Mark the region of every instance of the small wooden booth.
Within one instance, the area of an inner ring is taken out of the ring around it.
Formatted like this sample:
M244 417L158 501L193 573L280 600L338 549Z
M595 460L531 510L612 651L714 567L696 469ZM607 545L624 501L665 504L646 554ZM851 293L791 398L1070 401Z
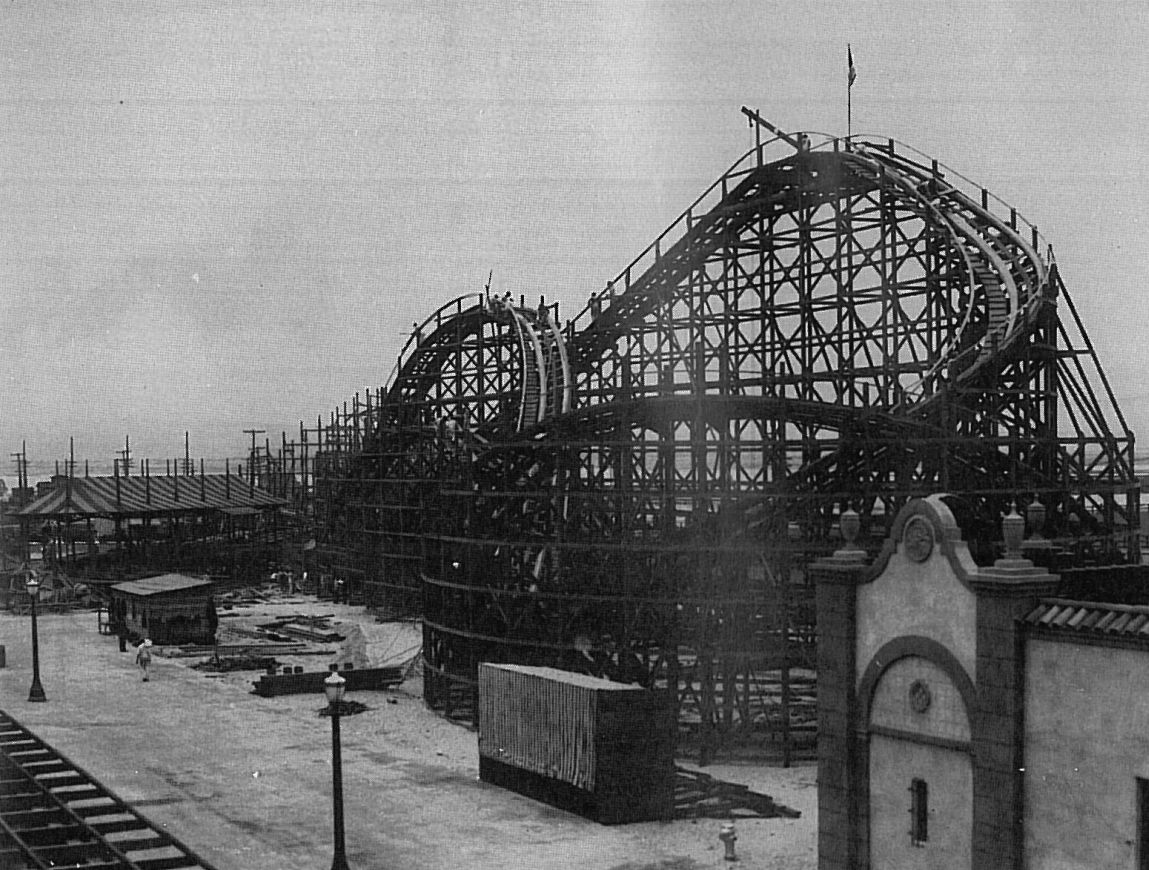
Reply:
M165 574L111 585L110 621L113 632L137 639L149 638L157 645L195 644L204 645L214 644L218 622L210 581L178 574Z
M479 750L481 779L606 824L668 819L673 812L675 770L674 757L677 725L672 695L666 690L655 690L551 668L485 663L479 666Z

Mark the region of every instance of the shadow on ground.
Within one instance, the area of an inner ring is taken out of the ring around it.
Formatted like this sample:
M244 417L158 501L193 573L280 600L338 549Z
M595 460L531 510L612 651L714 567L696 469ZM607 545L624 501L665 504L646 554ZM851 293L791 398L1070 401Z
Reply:
M677 857L650 863L641 863L629 862L610 868L610 870L699 870L705 866L691 858L683 857Z
M749 818L800 818L800 812L778 803L768 795L753 791L746 786L720 780L706 774L677 767L676 772L674 818L679 819L701 818L724 819ZM661 867L665 865L649 865Z

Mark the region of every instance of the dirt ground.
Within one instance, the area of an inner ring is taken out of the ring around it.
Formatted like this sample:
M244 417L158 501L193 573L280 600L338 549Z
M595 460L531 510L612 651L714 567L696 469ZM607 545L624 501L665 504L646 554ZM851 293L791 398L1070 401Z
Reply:
M322 695L261 698L250 691L260 671L209 674L190 667L201 659L160 655L154 659L152 681L141 682L130 652L120 654L116 638L98 634L94 611L40 616L41 673L48 704L26 702L31 676L30 619L0 613L0 643L6 647L7 667L0 670L0 707L221 869L292 870L322 866L331 856L330 720L317 714L326 704ZM683 870L728 866L718 834L723 820L701 818L606 827L479 781L476 732L438 717L423 705L418 671L390 692L350 692L347 698L368 705L364 713L342 719L347 855L352 868L601 868L605 870ZM278 658L281 664L326 671L328 662L355 660L356 667L404 664L418 653L421 631L414 623L378 623L364 609L300 596L220 610L220 643L244 643L252 626L289 615L332 615L331 627L347 638L324 653ZM757 764L712 764L706 774L750 787L801 813L801 818L743 819L736 821L739 867L810 870L816 866L816 767L805 765L785 769Z

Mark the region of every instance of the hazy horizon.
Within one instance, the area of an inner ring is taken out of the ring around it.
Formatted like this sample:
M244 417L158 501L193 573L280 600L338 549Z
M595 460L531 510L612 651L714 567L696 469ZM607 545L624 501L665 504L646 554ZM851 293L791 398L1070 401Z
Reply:
M142 4L15 4L0 9L1 171L6 206L0 213L0 315L9 365L0 385L2 474L15 481L13 455L26 440L31 469L49 469L69 453L108 467L129 435L136 458L183 457L186 430L193 458L242 460L251 444L243 429L265 429L273 448L363 389L383 386L412 325L458 294L480 291L493 269L493 290L560 302L562 318L571 317L753 143L740 107L750 105L784 129L846 133L846 42L854 54L853 131L906 141L988 188L1041 228L1134 432L1149 429L1149 389L1143 387L1137 333L1149 310L1142 277L1148 248L1140 227L1149 199L1144 93L1149 93L1149 20L1140 4L830 2L806 5L765 2L330 3Z

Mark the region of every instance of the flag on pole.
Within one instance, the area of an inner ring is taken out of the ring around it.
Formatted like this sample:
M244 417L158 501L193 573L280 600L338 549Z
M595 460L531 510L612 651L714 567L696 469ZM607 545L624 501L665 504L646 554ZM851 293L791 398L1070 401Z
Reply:
M849 43L848 45L848 87L852 87L855 81L857 74L852 55L852 50Z

